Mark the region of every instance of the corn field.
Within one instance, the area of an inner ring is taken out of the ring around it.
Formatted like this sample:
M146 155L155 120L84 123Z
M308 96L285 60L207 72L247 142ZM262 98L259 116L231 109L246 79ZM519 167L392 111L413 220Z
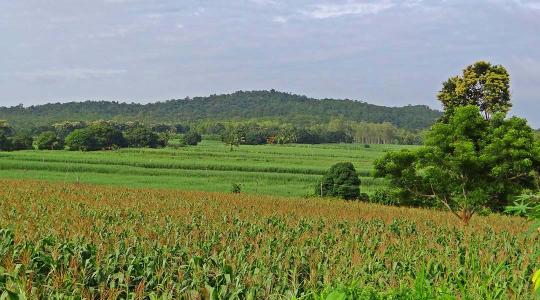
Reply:
M528 226L525 219L495 215L474 218L468 227L463 227L449 214L441 211L379 206L371 204L334 200L270 197L253 195L149 189L136 189L78 184L50 183L39 181L0 180L0 299L9 299L285 299L533 299L529 277L540 265L535 256L540 250L537 237L526 233Z

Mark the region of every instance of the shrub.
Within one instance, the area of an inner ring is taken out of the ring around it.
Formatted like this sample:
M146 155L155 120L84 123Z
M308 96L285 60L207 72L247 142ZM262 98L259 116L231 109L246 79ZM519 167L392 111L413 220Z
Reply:
M386 189L377 189L371 196L369 202L378 204L387 205L395 205L399 204L398 197L395 193L390 190Z
M358 199L358 200L368 202L370 201L370 196L366 193L360 193Z
M90 151L99 149L97 146L97 142L96 140L89 130L85 129L77 129L70 133L66 138L65 143L69 150L74 151Z
M0 151L11 151L12 149L11 139L7 137L8 136L0 132Z
M259 130L257 131L248 131L245 135L245 139L244 143L250 145L259 145L266 144L267 142L267 134L264 132Z
M33 149L33 139L31 135L27 133L19 133L17 134L11 138L12 150L24 150Z
M157 147L163 148L164 147L168 146L169 142L169 141L171 138L172 134L170 133L164 132L166 133L158 133L158 138Z
M360 195L359 185L360 187L360 180L352 163L348 162L338 163L332 166L326 174L320 184L316 188L316 193L322 196L328 196L341 198L347 200L358 199Z
M148 128L144 126L137 126L129 129L125 133L125 138L129 147L142 148L142 147L157 148L163 145L163 144L160 140L159 136Z
M64 148L64 142L55 132L51 131L47 131L42 133L37 137L36 142L37 149L42 150L60 150Z
M239 184L233 183L231 187L231 192L235 194L240 194L241 192L241 185Z
M97 145L97 150L104 149L116 149L127 145L126 141L121 131L117 129L113 126L107 123L100 123L89 126L87 129L94 137L96 141Z
M123 134L112 126L107 124L95 124L83 129L78 129L70 133L66 138L65 142L68 149L74 151L90 151L112 149L125 146L126 144Z
M202 136L198 133L194 131L190 131L183 136L183 143L187 145L190 145L194 146L198 144L198 143L202 141Z

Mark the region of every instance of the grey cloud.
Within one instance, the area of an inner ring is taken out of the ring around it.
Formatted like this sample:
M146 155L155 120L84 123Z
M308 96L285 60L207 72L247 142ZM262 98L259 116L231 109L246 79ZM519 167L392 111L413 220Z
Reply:
M356 99L386 105L426 104L438 108L435 95L444 79L459 73L463 67L477 60L484 59L507 66L511 74L515 114L528 117L536 127L540 127L540 117L533 112L540 111L538 96L540 92L540 54L537 50L540 46L538 1L514 0L294 0L205 0L109 0L95 1L73 0L18 0L0 2L0 105L33 104L62 99L78 100L101 99L136 101L144 102L242 90L273 88L318 97L334 97Z
M347 15L364 15L375 14L390 8L394 6L394 4L388 1L380 1L371 3L359 2L350 2L338 4L330 3L317 4L313 5L310 9L302 11L302 13L312 18L319 19L323 19L342 16Z

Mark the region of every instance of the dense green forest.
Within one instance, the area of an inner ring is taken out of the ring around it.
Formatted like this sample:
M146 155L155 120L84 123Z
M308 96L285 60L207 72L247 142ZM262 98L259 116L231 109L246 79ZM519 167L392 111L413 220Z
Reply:
M47 125L64 121L80 121L111 120L124 122L129 121L137 121L150 124L165 123L192 123L204 120L220 121L229 120L265 120L282 121L301 127L330 122L332 118L340 117L347 121L374 123L381 123L388 122L399 128L414 130L425 129L434 123L441 114L440 112L421 105L400 107L385 107L352 100L318 99L270 90L272 91L240 91L230 94L172 100L148 104L125 103L102 101L96 101L57 103L26 107L21 106L9 107L0 107L0 119L6 120L13 126L17 128L26 127L30 124L36 126Z

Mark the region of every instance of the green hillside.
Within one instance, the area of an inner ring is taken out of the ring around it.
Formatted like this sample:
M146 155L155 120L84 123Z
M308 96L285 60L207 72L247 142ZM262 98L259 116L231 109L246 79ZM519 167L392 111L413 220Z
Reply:
M89 121L101 119L123 121L140 121L150 123L188 122L195 122L203 120L247 120L282 119L290 123L301 125L310 125L328 121L334 117L340 116L347 120L374 123L390 122L398 127L409 129L422 129L430 126L440 116L440 112L422 105L399 107L385 107L352 100L318 99L270 90L272 91L255 91L247 92L241 91L230 94L172 100L148 104L125 103L102 101L96 101L57 103L26 107L21 106L11 107L0 107L0 119L8 120L15 128L30 125L43 125L68 120L82 120Z

